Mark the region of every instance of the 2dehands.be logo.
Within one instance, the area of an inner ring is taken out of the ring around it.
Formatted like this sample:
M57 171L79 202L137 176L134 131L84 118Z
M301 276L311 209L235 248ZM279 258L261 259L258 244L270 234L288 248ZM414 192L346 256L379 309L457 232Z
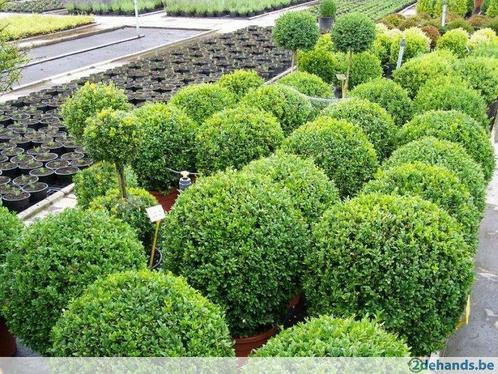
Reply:
M450 361L437 359L433 360L425 359L413 358L408 363L409 367L412 372L417 373L428 370L435 371L473 371L471 370L480 371L494 371L495 367L493 362L487 362L481 359L474 361L467 359L459 361Z

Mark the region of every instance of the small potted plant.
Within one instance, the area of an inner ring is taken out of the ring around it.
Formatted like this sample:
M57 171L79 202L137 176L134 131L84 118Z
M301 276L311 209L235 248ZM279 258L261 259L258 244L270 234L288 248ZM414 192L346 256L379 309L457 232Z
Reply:
M28 207L30 199L30 194L16 187L13 187L10 192L8 192L2 196L2 204L11 210L16 212L20 212L24 210Z
M30 201L33 205L34 204L46 198L47 197L48 189L48 184L41 182L33 182L23 186L24 191L29 193L30 195Z
M319 7L319 14L320 12L319 22L320 32L323 34L330 32L332 28L333 23L335 19L337 7L334 0L321 0Z

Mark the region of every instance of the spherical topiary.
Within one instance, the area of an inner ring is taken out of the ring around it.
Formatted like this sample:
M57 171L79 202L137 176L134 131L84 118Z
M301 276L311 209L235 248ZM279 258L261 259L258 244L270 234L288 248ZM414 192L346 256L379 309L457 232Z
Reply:
M382 18L381 22L388 27L388 28L393 29L397 28L406 18L402 15L398 13L392 13Z
M442 37L438 39L437 44L436 43L438 49L447 49L451 51L456 55L460 57L464 57L468 54L468 50L467 45L469 41L469 37L468 32L461 28L457 28L449 31L445 33Z
M320 0L319 9L320 16L325 17L335 17L336 14L337 6L334 0Z
M437 27L430 25L426 25L422 27L421 26L421 30L428 36L431 41L431 48L435 48L437 41L441 36L441 34Z
M344 72L345 67L343 58L341 54L332 53L331 51L320 48L316 48L307 52L299 51L297 59L298 61L298 70L319 76L324 81L329 84L337 84L338 82L336 75Z
M144 268L146 263L143 246L137 239L134 231L124 222L101 213L68 209L57 215L52 215L37 221L27 228L19 243L17 251L13 251L8 254L5 267L0 284L0 295L4 305L2 311L8 322L10 330L32 349L42 354L47 354L51 345L50 331L72 298L80 295L86 287L99 277L119 271Z
M283 48L294 52L298 50L308 50L314 47L320 35L320 31L315 18L311 13L302 11L298 12L289 12L284 14L278 18L272 31L272 36L276 45Z
M317 166L324 170L328 177L336 183L342 197L352 196L372 177L378 166L376 151L361 128L344 120L338 120L328 117L321 117L313 122L308 123L296 130L284 141L283 150L292 153L306 157L312 158Z
M322 34L319 38L314 48L315 49L323 49L328 51L332 51L334 50L334 46L331 37L330 33L325 33L327 34Z
M57 323L52 332L53 347L52 352L55 356L128 357L224 357L233 356L232 342L221 309L202 296L182 279L169 274L143 270L118 273L98 280L87 288L83 294L72 302Z
M228 109L217 113L207 120L199 131L196 138L197 158L197 167L199 171L208 174L218 171L224 170L229 167L238 169L256 159L270 155L279 147L284 138L284 134L278 122L274 116L257 108L240 106L232 109Z
M236 71L222 75L217 84L227 89L231 92L236 95L237 99L240 100L244 96L251 90L258 88L264 84L264 80L260 77L256 71L250 70L236 70Z
M498 16L493 18L488 19L488 20L485 25L486 28L489 28L493 30L497 33L498 33Z
M434 204L417 197L372 194L360 196L328 210L313 230L315 246L306 259L308 270L305 277L304 290L312 315L331 314L338 316L378 316L387 331L394 332L405 338L414 356L427 355L443 347L448 335L453 332L465 306L473 278L473 261L456 221Z
M202 84L196 84L185 87L181 89L171 98L169 103L185 110L185 113L191 118L199 124L201 124L214 113L234 105L236 101L236 96L226 88L225 88L215 84L206 83Z
M463 81L458 77L442 77L429 80L420 89L414 101L414 104L416 113L423 113L430 110L455 110L463 112L469 115L479 122L484 128L488 128L490 121L486 113L486 105L484 100L480 94L475 90L469 87L467 83Z
M7 253L16 247L18 239L23 231L24 230L24 226L17 216L9 211L7 208L0 206L0 220L1 224L0 231L0 269L5 260ZM1 309L0 314L1 316Z
M94 116L103 109L108 108L118 110L127 110L131 107L128 102L128 98L123 90L119 89L113 84L97 84L88 82L65 101L61 108L61 113L63 122L73 136L80 140L83 135L84 130L86 126L86 120Z
M468 44L469 48L473 49L477 47L481 44L483 44L492 43L495 39L496 41L496 33L493 29L489 28L484 28L477 31L471 35L470 39Z
M383 65L388 64L390 59L390 52L392 43L396 35L402 32L397 29L383 31L379 29L379 24L376 25L377 29L376 37L369 51L379 58L379 59Z
M332 90L330 86L322 80L319 76L303 71L296 71L280 79L278 82L280 84L291 86L298 90L300 92L308 96L326 98L332 96Z
M120 191L116 189L109 190L106 195L95 198L90 204L89 210L107 212L112 216L120 219L130 225L135 231L138 239L148 248L152 238L154 227L147 214L146 209L158 204L156 198L147 191L140 188L130 188L128 199L122 199L120 195Z
M252 335L278 323L291 296L296 293L301 272L300 265L309 245L307 226L300 212L294 207L294 203L288 192L284 191L267 177L251 173L226 172L200 179L191 187L181 194L163 225L165 235L161 245L165 256L163 268L185 277L188 283L209 299L226 310L226 316L232 336L245 336Z
M410 119L413 113L413 104L406 91L398 84L391 80L379 78L360 85L354 88L351 92L351 96L357 97L377 103L390 113L398 126L401 126Z
M368 50L372 44L375 38L375 25L373 21L363 14L357 13L350 13L337 19L331 33L332 40L337 50L344 53L350 52L357 53Z
M277 154L263 159L257 160L252 162L243 169L244 172L255 173L268 176L280 187L288 191L294 201L297 208L302 212L303 216L310 224L319 220L324 211L333 204L339 202L339 193L333 181L329 180L325 173L320 169L309 159L303 159L295 155L289 154L282 152L278 152Z
M390 61L392 64L396 64L398 60L401 40L404 38L406 42L405 50L403 56L403 62L405 62L412 58L419 56L430 51L431 40L429 38L421 29L414 27L405 30L400 34L395 35L392 42L391 46L390 57Z
M349 87L353 88L358 85L369 81L378 78L382 77L383 72L380 60L373 54L369 52L362 52L364 53L355 54L352 59L351 74L349 83ZM344 61L346 65L346 56L344 56Z
M473 26L469 24L466 20L462 19L458 19L448 23L446 26L446 30L447 32L451 30L458 29L462 29L469 33L475 32Z
M421 13L425 13L431 15L431 17L434 13L435 0L418 0L416 6L417 14Z
M494 42L487 43L483 43L479 44L472 50L471 55L477 57L487 57L498 58L498 41L494 41ZM497 31L498 29L498 21L497 23Z
M496 0L489 0L489 6L488 6L486 11L486 15L490 17L497 17L498 15L498 1Z
M257 357L404 357L409 356L409 347L395 335L385 332L377 323L364 319L356 321L351 318L341 319L326 315L316 318L312 318L283 331L268 341L263 347L256 350L252 356Z
M489 139L489 134L471 117L464 113L456 111L430 111L416 116L402 128L399 134L399 144L405 144L423 137L431 136L441 139L461 144L467 152L482 168L486 181L490 180L493 174L495 167L495 160L494 149Z
M134 116L141 131L142 140L133 159L132 164L140 179L142 186L152 190L167 191L177 183L178 176L167 169L195 171L195 158L197 147L195 140L198 125L181 110L172 105L167 105L158 102L145 105L134 111Z
M393 75L395 81L405 88L411 97L415 97L419 89L430 79L453 74L454 72L451 62L444 56L437 53L431 53L414 58L408 61L401 66L401 68L396 70Z
M471 250L474 254L481 214L474 204L473 199L467 188L454 173L444 167L417 162L400 164L391 168L379 171L373 180L367 183L363 189L364 193L394 194L404 196L418 196L437 205L451 215L461 225L462 233Z
M488 17L487 17L484 15L475 14L470 17L469 17L467 21L471 25L476 29L480 29L485 27L486 22L488 21ZM481 5L481 11L483 11L483 5Z
M95 164L90 167L79 172L73 177L74 185L74 191L77 198L77 202L79 207L84 209L88 207L91 201L97 197L105 195L108 191L119 187L118 177L115 166L106 162L101 162ZM137 177L131 168L125 168L125 174L126 182L128 187L138 187Z
M342 100L335 104L331 104L322 111L322 115L345 120L360 127L365 133L377 152L379 160L382 160L390 155L390 153L394 150L398 128L396 126L390 114L378 104L358 98L354 97L347 100Z
M456 71L460 74L463 79L469 83L471 87L478 91L485 100L488 105L496 101L498 94L498 62L495 58L475 57L468 57L464 59L457 60L454 66Z
M286 135L307 122L313 116L314 110L313 106L307 98L296 90L292 88L276 84L272 84L261 87L251 92L241 100L241 106L254 107L272 114L276 117Z
M456 174L462 183L466 185L474 200L474 203L481 213L485 207L485 180L480 166L467 154L462 146L458 144L444 140L440 140L433 137L428 137L412 142L398 148L382 166L383 170L391 167L406 163L419 162L445 167Z

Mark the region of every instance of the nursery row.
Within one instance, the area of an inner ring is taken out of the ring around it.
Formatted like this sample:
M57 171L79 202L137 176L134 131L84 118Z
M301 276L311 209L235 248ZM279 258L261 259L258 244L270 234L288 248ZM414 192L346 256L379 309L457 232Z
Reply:
M389 0L385 1L377 0L338 0L336 14L339 16L355 12L363 14L374 20L377 20L391 13L401 10L414 3L414 0ZM317 6L312 8L312 12L317 15L319 15L319 7Z
M72 14L120 15L134 15L135 13L134 0L119 0L99 1L99 2L84 0L71 0L66 3L65 7L68 12ZM139 13L143 13L155 11L163 8L163 0L137 0L137 4Z
M485 105L498 97L498 70L492 70L493 80L471 81L458 67L464 59L439 46L437 51L408 54L402 67L394 72L394 80L382 77L359 82L339 100L332 95L332 85L315 75L299 70L268 86L255 71L239 71L223 75L216 83L192 84L176 92L168 103L155 102L133 109L124 92L112 85L88 83L73 94L62 105L61 116L69 134L98 162L75 177L79 208L40 220L23 231L17 221L4 210L8 243L0 247L11 248L0 271L0 300L9 328L31 347L44 355L65 356L224 356L241 355L273 338L251 354L255 356L423 356L440 349L458 324L470 296L479 224L485 208L485 188L496 166ZM332 55L354 49L353 57L366 52L384 32L366 17L356 14L339 18L330 36L319 37L316 24L285 34L289 19L304 25L308 15L291 14L275 25L274 36L279 45L283 34L288 46L309 45ZM161 226L159 245L162 261L157 273L145 269L154 230L144 210L157 202L147 190L166 192L178 182L171 169L198 172L195 183L180 194ZM288 315L289 306L305 305L301 312L308 320L276 334ZM425 81L405 86L401 77L409 72L415 77L426 75ZM446 67L443 79L426 66ZM486 99L484 92L495 92Z
M9 1L2 9L2 11L9 12L35 13L42 13L48 11L64 8L64 4L59 0L21 0L19 1Z

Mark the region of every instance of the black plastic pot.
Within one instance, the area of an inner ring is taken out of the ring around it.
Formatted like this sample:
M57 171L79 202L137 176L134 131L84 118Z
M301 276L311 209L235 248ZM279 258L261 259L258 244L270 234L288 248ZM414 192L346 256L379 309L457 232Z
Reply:
M62 144L53 142L48 142L50 143L45 143L41 145L42 149L50 153L55 153L59 155L61 155L63 152L63 148Z
M39 178L36 176L29 175L25 174L24 174L17 177L12 181L14 185L19 186L17 187L22 187L25 185L34 183L38 182Z
M28 208L30 201L30 193L26 192L19 189L12 192L7 193L2 196L2 202L4 206L13 211L18 213Z
M30 193L30 201L33 205L34 204L46 198L48 193L48 184L41 182L34 182L36 183L31 183L23 186L23 190L26 192Z
M12 179L18 176L19 174L19 170L17 164L13 163L9 161L4 162L0 163L0 171L2 172L2 176L4 176L8 177Z
M10 184L11 178L8 177L3 175L0 175L0 185L7 185L9 182Z
M66 160L57 159L46 163L46 167L53 170L57 170L56 169L65 167L70 166L70 162Z
M66 153L61 156L61 160L72 161L76 160L83 159L85 155L83 153L77 152L69 152L71 153Z
M28 175L33 175L38 177L40 182L42 182L50 184L54 179L54 170L45 167L41 167L41 168L31 170Z
M74 166L79 168L81 170L86 168L92 165L93 164L93 160L89 158L82 158L84 159L80 159L74 160L70 162L70 166Z
M56 169L55 173L58 179L61 183L67 184L72 183L72 178L75 174L79 172L80 170L78 167L70 166L66 167L64 167Z
M35 156L35 160L38 161L43 162L47 162L55 160L59 157L58 156L56 153L40 153Z
M43 163L39 161L32 160L25 162L17 164L20 171L20 173L25 174L29 174L30 171L34 169L37 169L43 167Z

